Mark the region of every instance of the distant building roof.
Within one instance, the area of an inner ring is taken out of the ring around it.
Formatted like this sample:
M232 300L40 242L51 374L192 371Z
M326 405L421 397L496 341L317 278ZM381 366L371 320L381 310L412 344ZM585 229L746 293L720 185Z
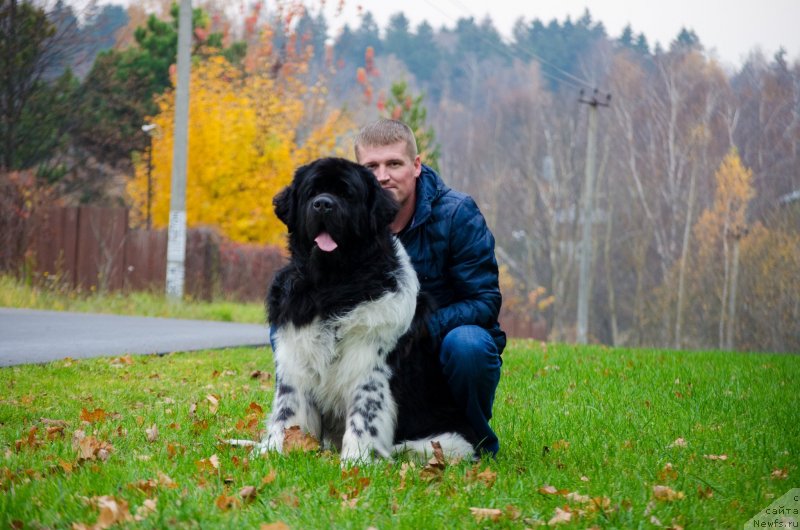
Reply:
M782 196L778 201L780 204L788 204L800 200L800 189L799 189Z

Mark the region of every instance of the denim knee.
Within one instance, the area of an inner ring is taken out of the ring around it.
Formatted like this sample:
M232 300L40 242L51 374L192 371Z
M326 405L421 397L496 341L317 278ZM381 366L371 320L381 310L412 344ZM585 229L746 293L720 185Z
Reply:
M473 375L482 377L490 373L494 373L498 371L502 363L496 344L488 331L478 326L472 325L456 327L448 333L443 340L440 351L440 361L448 377L457 373L469 377Z

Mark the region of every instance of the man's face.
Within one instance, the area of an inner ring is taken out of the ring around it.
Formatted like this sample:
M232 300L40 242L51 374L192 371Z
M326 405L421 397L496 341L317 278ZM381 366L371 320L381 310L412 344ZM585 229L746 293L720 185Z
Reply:
M401 141L396 143L384 146L360 146L358 150L359 162L373 172L381 186L391 192L402 208L408 204L413 205L415 200L416 178L420 175L421 169L420 157L410 158L407 152L405 143Z

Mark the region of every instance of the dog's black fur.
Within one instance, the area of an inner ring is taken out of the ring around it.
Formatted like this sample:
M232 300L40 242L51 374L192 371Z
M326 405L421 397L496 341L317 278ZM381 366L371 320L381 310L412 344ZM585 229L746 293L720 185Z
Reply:
M395 272L400 265L389 226L399 208L390 193L382 189L373 174L362 166L344 159L324 158L299 168L295 174L292 183L274 198L275 213L289 228L290 263L277 274L269 291L267 302L270 324L278 328L290 323L297 327L307 325L316 319L332 319L346 314L361 303L378 299L386 292L398 288ZM436 345L428 333L425 319L432 308L423 293L418 299L416 314L408 332L398 341L394 350L388 353L387 362L391 369L390 390L398 410L394 440L396 444L409 440L416 440L446 432L458 433L475 447L478 441L463 412L455 403L440 366ZM327 231L339 246L334 251L325 253L314 242L320 231Z

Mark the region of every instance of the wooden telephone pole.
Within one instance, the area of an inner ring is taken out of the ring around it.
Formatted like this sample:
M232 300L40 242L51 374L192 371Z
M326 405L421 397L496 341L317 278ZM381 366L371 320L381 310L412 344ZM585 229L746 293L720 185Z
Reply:
M594 89L593 94L587 98L581 89L579 103L588 104L590 108L589 112L587 146L585 168L585 181L582 200L581 213L582 235L581 239L577 315L577 343L586 345L588 330L588 312L591 288L591 277L589 271L592 255L592 228L594 213L593 209L594 205L595 169L596 145L597 115L598 107L609 107L611 95L606 93L604 100L599 99L600 94L598 89Z

